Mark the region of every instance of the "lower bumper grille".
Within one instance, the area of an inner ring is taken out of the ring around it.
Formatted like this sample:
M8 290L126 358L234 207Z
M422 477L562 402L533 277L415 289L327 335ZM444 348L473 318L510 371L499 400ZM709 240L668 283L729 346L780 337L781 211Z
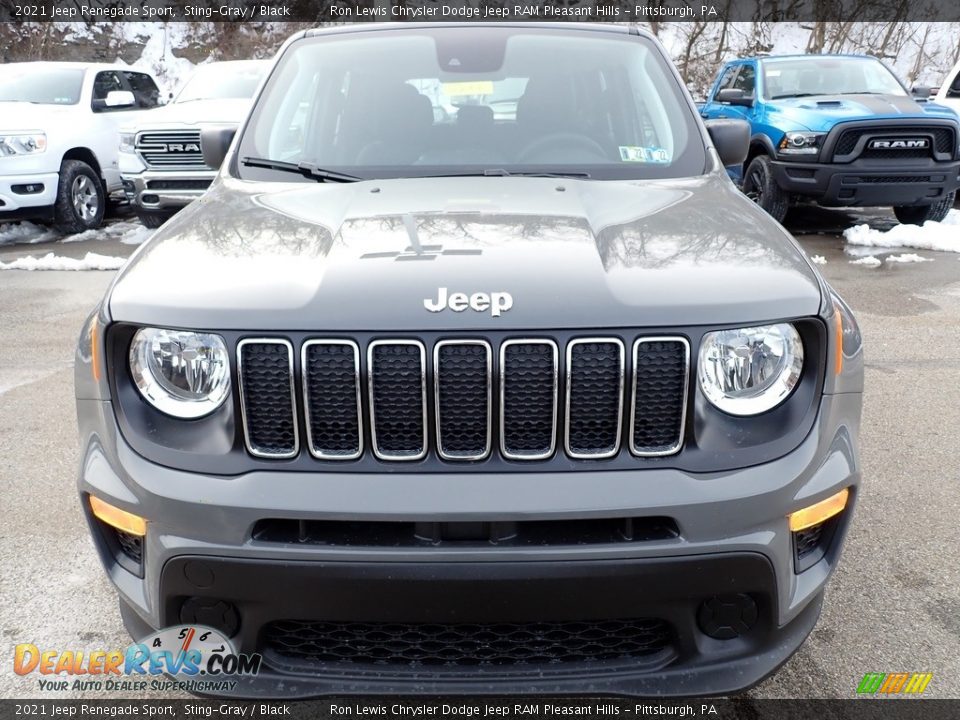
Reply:
M668 623L658 619L630 619L626 620L477 624L431 624L280 621L265 626L263 639L265 650L295 664L391 666L455 668L469 666L535 666L648 658L671 648L672 632Z

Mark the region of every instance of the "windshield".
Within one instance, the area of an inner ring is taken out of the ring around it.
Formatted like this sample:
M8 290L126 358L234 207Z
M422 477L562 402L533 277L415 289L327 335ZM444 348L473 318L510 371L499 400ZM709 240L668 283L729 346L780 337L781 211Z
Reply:
M22 66L12 65L0 68L0 101L26 102L40 104L71 105L79 103L84 73L82 69L31 68Z
M235 63L213 64L199 68L182 88L174 101L177 103L197 100L218 99L251 99L258 86L265 69L266 63L257 62L255 63Z
M884 94L905 96L906 92L894 75L880 61L870 58L842 57L827 57L819 58L811 56L800 59L771 61L764 62L764 96L769 99L816 95L857 94Z
M473 174L542 173L573 174L597 179L692 176L704 172L706 157L694 116L660 51L645 38L593 31L484 27L476 28L416 28L331 34L297 41L284 53L255 109L238 148L244 178L302 181L296 174L244 163L244 159L260 159L295 167L301 163L362 178Z

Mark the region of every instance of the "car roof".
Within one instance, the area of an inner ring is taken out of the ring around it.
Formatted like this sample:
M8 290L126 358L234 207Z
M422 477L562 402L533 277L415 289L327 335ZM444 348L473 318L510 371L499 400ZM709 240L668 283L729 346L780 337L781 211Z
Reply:
M304 36L308 37L357 32L401 32L413 29L476 28L521 28L560 31L564 33L583 31L588 32L603 32L623 35L628 34L651 38L652 34L638 27L611 23L572 22L568 23L548 22L454 22L448 23L426 22L410 22L380 23L373 22L322 27L304 31Z
M24 62L3 63L0 68L24 66L35 67L40 68L47 67L51 69L77 69L86 70L90 69L99 70L120 70L146 73L152 75L151 71L134 66L116 63L69 62L67 61L28 61Z

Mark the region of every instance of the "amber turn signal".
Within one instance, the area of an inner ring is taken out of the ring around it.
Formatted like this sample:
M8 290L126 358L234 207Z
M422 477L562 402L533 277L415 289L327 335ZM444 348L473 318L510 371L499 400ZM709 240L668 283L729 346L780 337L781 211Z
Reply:
M849 497L849 489L845 488L839 492L815 504L797 511L788 515L789 527L792 532L800 531L819 524L842 512L845 508Z
M90 494L89 499L91 510L96 518L117 529L138 536L145 536L147 523L145 519L116 507Z

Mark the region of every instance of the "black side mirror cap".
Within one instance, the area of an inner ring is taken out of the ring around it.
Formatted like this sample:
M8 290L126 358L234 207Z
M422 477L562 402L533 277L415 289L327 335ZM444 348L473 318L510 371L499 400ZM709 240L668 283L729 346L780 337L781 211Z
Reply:
M201 130L201 150L205 164L212 169L219 169L222 164L237 131L237 127L219 127L215 128L206 128Z
M745 94L742 89L734 88L725 88L717 92L715 99L717 102L737 106L752 107L754 103L754 98Z
M911 88L911 94L919 99L925 99L929 100L934 93L932 88L928 86L915 86Z
M745 160L749 150L751 131L751 126L747 121L736 119L715 119L705 121L705 125L715 148L724 166L741 165Z

